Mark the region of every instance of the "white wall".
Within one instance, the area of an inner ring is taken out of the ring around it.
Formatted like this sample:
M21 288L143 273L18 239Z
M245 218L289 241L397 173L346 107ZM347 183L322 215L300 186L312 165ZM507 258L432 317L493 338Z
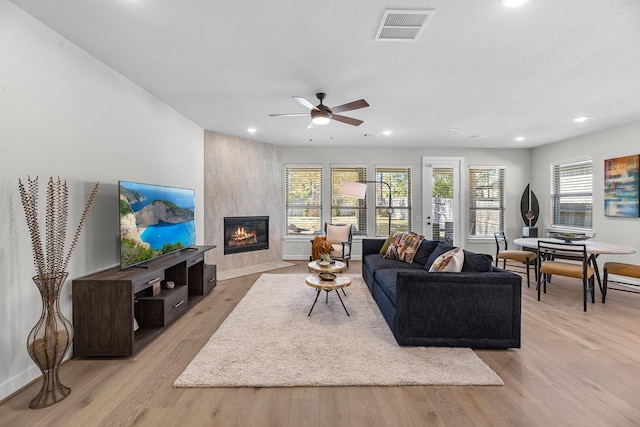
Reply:
M66 178L70 188L69 235L73 233L92 185L100 180L100 190L70 265L69 280L64 286L61 304L63 313L71 320L71 279L118 263L118 222L117 183L119 179L195 188L197 196L196 226L198 231L197 242L203 244L203 140L204 130L7 1L0 0L0 142L0 372L0 399L4 398L41 374L27 353L26 338L42 312L40 298L31 277L35 274L32 260L31 245L18 190L18 179L39 176L41 191L50 176Z
M368 167L368 176L372 176L376 165L383 166L410 166L412 170L412 181L413 231L423 233L422 162L422 157L459 157L464 159L461 172L464 189L468 188L467 183L469 166L506 166L506 232L511 240L521 235L523 223L520 211L520 199L525 188L529 181L530 172L529 167L530 149L483 149L385 148L336 148L304 147L288 147L282 151L284 164L322 164L324 187L330 188L329 172L332 164L341 165L353 164ZM284 239L283 252L283 259L307 259L310 252L310 245L308 237L289 237ZM464 249L491 254L495 254L495 243L493 239L481 241L467 240L468 226L463 211L462 220L463 232L461 242ZM353 259L361 259L361 247L359 239L355 238ZM462 195L462 209L467 206L467 194Z
M549 226L549 213L550 207L549 190L550 186L549 175L549 163L591 154L593 161L593 229L595 233L594 240L609 242L629 246L640 250L640 218L624 218L608 217L604 215L604 159L640 154L640 121L634 123L540 147L532 150L532 189L538 196L540 204L540 221L539 226L542 232L546 234ZM640 264L640 252L632 255L602 255L598 260L600 267L607 261L631 262Z

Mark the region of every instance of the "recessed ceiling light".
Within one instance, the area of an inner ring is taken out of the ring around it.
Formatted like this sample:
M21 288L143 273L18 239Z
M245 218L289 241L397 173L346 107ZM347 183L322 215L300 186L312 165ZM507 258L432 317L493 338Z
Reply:
M573 119L576 122L583 122L589 119L589 116L581 116Z
M258 130L254 128L249 128L246 130L250 133L254 133Z
M459 128L454 127L454 128L449 129L454 132L459 131Z
M528 0L501 0L500 2L503 6L508 7L516 7L520 6L526 2Z
M392 131L390 130L385 130L381 133L383 133L383 135L388 136L392 134Z
M522 141L526 138L523 136L518 136L520 137L516 137L515 140L518 141Z

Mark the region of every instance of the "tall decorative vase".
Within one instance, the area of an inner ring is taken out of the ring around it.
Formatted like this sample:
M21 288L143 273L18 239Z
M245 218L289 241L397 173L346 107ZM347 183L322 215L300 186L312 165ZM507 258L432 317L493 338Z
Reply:
M93 188L83 211L71 244L65 257L65 249L68 212L68 189L66 181L49 179L47 186L44 234L42 234L38 212L38 178L33 179L29 176L26 185L19 179L19 188L31 239L35 266L38 274L32 278L40 291L42 303L42 315L30 333L27 342L27 349L30 356L42 372L43 382L41 391L30 403L30 408L43 408L54 404L68 396L71 390L59 381L59 368L65 354L69 348L73 335L73 325L61 314L59 298L61 290L68 275L66 270L91 206L98 190L98 182Z
M68 396L71 392L70 388L62 384L59 378L59 368L65 354L69 348L73 337L73 327L69 320L64 317L60 310L60 293L68 274L67 272L59 272L34 276L33 279L40 292L42 300L42 312L41 317L28 336L27 346L30 356L42 372L43 383L40 392L30 403L31 408L43 408L54 404Z

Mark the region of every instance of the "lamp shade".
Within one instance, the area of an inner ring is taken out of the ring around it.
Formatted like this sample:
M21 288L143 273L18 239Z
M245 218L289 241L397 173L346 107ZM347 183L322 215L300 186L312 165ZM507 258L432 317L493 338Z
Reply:
M341 194L344 196L349 196L354 197L360 199L364 199L366 194L367 186L365 183L345 181L341 183Z

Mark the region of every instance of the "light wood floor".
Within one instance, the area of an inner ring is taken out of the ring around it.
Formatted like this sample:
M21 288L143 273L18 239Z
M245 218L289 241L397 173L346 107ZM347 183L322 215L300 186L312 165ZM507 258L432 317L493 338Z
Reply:
M505 380L503 387L457 386L261 388L227 389L174 389L171 385L260 275L256 274L220 282L213 292L142 351L128 359L100 360L71 360L64 364L60 377L73 390L68 398L49 408L34 410L28 408L29 400L37 394L40 384L32 384L0 404L0 426L15 426L336 426L631 426L640 424L640 295L610 291L605 305L597 299L586 314L582 310L581 287L576 280L557 278L539 303L534 288L523 288L522 321L522 348L514 350L478 350L477 354ZM306 273L306 261L294 265L271 273ZM361 273L361 263L352 261L348 273Z

